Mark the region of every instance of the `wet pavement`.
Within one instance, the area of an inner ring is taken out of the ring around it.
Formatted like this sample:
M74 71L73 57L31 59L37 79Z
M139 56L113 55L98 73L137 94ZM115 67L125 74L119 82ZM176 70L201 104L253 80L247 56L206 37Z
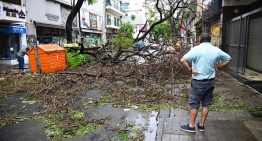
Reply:
M206 125L206 131L202 132L196 131L196 133L189 133L179 130L179 124L186 124L188 121L188 111L181 109L169 109L157 111L140 112L135 106L129 109L117 107L115 107L109 104L103 105L96 105L91 103L92 106L83 105L87 102L96 100L105 95L105 91L99 90L86 90L79 101L80 102L75 105L85 113L85 118L89 121L110 118L104 124L95 130L81 137L74 137L69 141L118 141L117 132L119 130L125 130L130 131L136 128L140 130L144 135L144 140L147 141L262 141L262 119L254 117L247 112L215 112L211 111L208 117ZM44 131L44 124L38 120L27 120L19 123L7 125L0 127L0 141L44 141L49 140ZM7 118L11 115L22 116L32 115L43 111L37 104L37 102L25 100L25 93L22 93L0 100L0 118ZM189 85L183 85L177 84L174 86L170 85L166 85L166 92L173 95L179 95L183 93L182 91L188 89ZM227 94L228 93L224 87L220 87L217 91ZM130 88L130 91L143 91L143 89L137 88ZM259 99L256 99L258 105L260 104ZM247 100L249 103L253 103L254 101ZM199 115L196 121L199 121L200 112ZM128 126L128 124L133 124L132 126Z
M29 101L25 100L26 93L20 93L13 95L5 99L1 99L0 102L0 118L5 118L11 116L26 116L35 114L43 111L43 109L42 109L38 106L36 101Z
M226 113L210 112L206 125L206 132L201 132L196 129L196 133L188 133L180 130L178 125L187 123L188 119L188 112L181 109L173 109L161 111L160 113L156 112L141 112L136 109L127 109L115 108L110 105L105 105L103 106L95 107L86 109L85 113L88 120L101 119L108 116L111 116L111 120L107 121L104 125L82 137L74 137L69 141L104 141L119 140L116 135L116 130L121 129L130 130L132 129L125 128L127 123L130 122L134 123L134 128L140 128L145 136L145 141L261 141L262 129L262 119L252 117L249 113L238 113L230 112ZM46 141L48 139L44 132L44 126L42 122L34 120L30 120L15 124L7 125L0 128L0 141ZM198 116L197 121L200 120Z
M16 124L7 125L1 128L0 129L0 141L48 141L48 139L44 132L44 126L42 122L34 120L29 120L31 121L26 121Z
M169 117L159 117L157 136L156 141L260 141L262 140L261 136L262 132L262 126L258 126L262 124L262 119L252 117L252 116L247 113L243 114L237 114L233 112L224 113L210 112L209 116L205 125L206 127L205 132L200 132L196 127L196 133L190 133L180 130L179 125L187 124L188 120L188 112L184 110L180 109L172 109ZM196 121L199 121L199 115Z
M157 124L157 120L158 112L153 111L151 112L141 112L136 109L125 109L114 107L111 106L113 105L101 105L99 106L88 107L84 112L88 121L103 119L107 118L108 116L111 120L106 121L104 125L92 135L93 138L99 138L99 140L104 136L105 137L110 140L114 139L118 140L117 139L115 131L119 130L123 130L130 131L133 129L138 129L143 132L145 140L146 141L152 141L156 138ZM84 137L86 139L90 137L89 133L88 135L85 136L81 138L78 137L81 141ZM132 125L128 128L128 124ZM103 136L99 137L99 136L103 134ZM100 140L105 140L106 139L102 139Z

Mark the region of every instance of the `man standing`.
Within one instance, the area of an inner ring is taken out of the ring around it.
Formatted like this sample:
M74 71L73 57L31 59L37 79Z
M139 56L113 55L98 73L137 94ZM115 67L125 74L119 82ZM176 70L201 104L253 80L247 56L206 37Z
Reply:
M30 49L24 45L20 48L20 49L18 53L18 57L19 69L19 73L23 73L24 71L24 55L28 53L26 52Z
M205 127L204 125L209 111L209 107L211 103L213 95L214 85L214 81L216 70L226 65L231 61L231 57L227 54L215 46L211 45L210 41L211 39L210 34L206 33L200 34L200 45L193 47L188 53L184 55L180 62L181 62L185 69L192 73L192 81L191 88L188 101L190 106L190 115L189 124L184 125L180 126L181 130L191 132L195 132L195 120L197 116L199 107L201 101L202 105L201 121L196 125L200 131L204 131ZM190 68L188 62L192 63L192 68Z

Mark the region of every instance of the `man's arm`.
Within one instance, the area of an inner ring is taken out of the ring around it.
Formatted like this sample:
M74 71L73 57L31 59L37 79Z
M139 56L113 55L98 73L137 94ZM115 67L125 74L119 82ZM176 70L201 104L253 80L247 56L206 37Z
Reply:
M230 63L232 59L231 59L229 60L228 60L218 64L216 64L216 69L219 69L225 66Z
M197 70L192 70L187 61L184 57L180 60L180 61L184 68L193 74L196 74L201 73Z
M221 50L219 53L219 60L222 60L224 62L215 65L216 69L219 69L225 66L231 62L232 58L226 53Z

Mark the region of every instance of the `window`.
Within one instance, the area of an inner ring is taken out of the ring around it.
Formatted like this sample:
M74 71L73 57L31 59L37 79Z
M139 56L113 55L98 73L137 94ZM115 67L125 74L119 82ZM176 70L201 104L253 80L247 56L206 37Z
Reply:
M97 29L97 15L91 13L89 14L90 24L90 28Z
M107 15L107 25L111 25L111 15Z
M9 3L19 5L21 5L21 0L0 0L7 3Z
M119 26L120 24L120 20L121 19L117 18L116 26Z
M120 6L118 5L120 5L118 1L114 0L112 0L113 7L119 10L120 10Z
M124 10L129 9L129 3L122 3L121 5L121 9L126 9Z
M117 19L118 18L114 17L114 26L117 26Z
M110 5L111 7L111 0L106 0L107 5Z

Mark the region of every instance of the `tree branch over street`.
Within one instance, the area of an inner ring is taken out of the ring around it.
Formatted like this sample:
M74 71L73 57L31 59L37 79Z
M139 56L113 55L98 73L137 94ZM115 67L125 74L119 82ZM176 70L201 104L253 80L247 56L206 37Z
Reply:
M169 14L167 16L163 17L163 9L160 8L159 4L160 0L157 0L156 5L155 5L157 10L160 15L160 19L152 24L148 30L140 37L136 37L138 38L134 39L134 43L135 42L139 41L143 39L153 30L155 26L163 22L172 17L177 10L181 8L186 8L186 4L183 0L175 1L174 7L170 7L169 12ZM142 30L139 31L142 32Z

